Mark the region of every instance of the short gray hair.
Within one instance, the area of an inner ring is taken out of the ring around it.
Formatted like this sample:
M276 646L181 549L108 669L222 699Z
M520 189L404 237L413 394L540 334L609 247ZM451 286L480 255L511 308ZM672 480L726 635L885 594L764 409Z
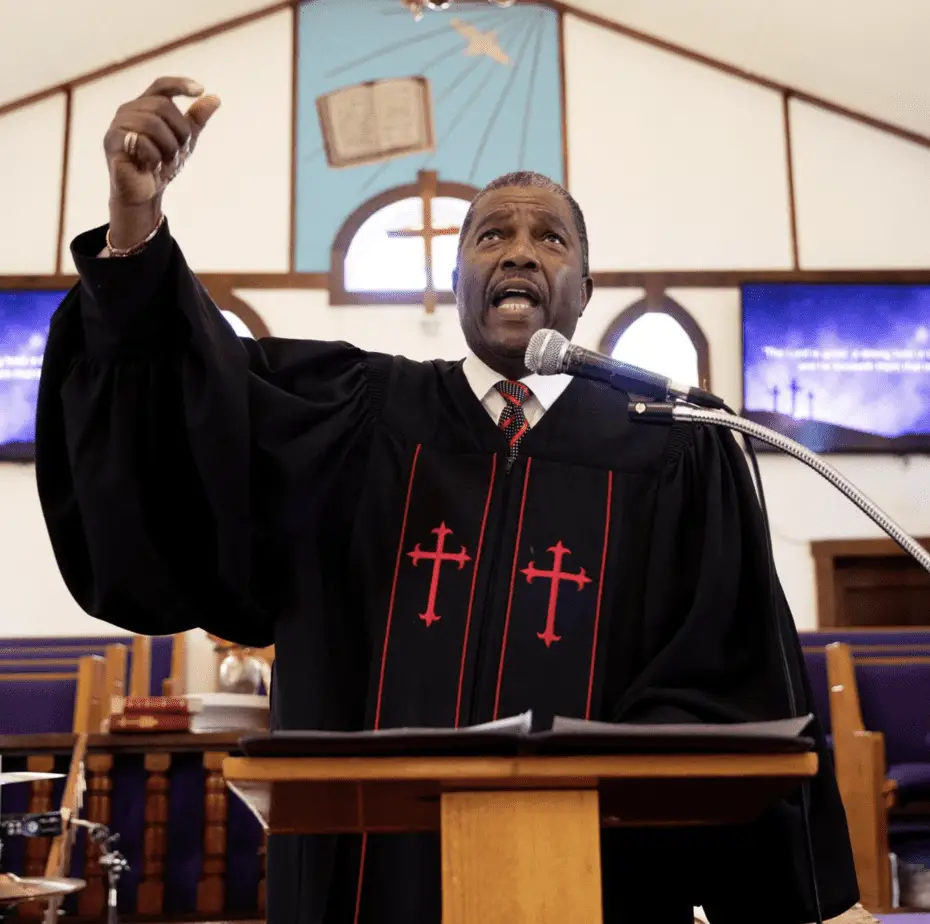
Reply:
M487 194L495 190L512 187L523 188L538 188L555 194L566 200L569 204L580 240L582 253L582 272L586 277L589 273L589 248L586 224L582 210L576 201L566 189L551 179L541 174L528 171L520 171L507 174L492 181L475 196L463 221L459 241L459 260L464 240L473 222L475 206Z

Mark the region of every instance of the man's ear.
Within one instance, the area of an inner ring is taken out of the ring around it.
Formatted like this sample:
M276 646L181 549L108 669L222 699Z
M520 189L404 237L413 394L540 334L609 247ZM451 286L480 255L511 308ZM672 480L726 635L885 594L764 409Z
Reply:
M459 269L457 265L453 268L452 275L452 288L453 294L457 296L457 292L459 276Z
M583 314L592 296L594 285L592 277L587 276L583 279L582 286L582 305L579 317Z

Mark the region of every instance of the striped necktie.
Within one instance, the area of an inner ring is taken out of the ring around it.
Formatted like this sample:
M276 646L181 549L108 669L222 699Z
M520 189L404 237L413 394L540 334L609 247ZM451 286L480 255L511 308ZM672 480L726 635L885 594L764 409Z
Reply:
M517 381L502 380L496 383L495 387L505 400L506 404L501 414L498 425L505 433L508 443L508 468L518 455L520 444L530 428L524 413L524 404L533 394L527 385Z

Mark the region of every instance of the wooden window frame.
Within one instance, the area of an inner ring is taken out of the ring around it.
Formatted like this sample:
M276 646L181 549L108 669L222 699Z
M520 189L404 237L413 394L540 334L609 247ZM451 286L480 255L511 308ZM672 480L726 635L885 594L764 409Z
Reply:
M330 306L341 306L388 304L420 305L424 297L424 291L348 292L345 283L345 261L351 243L366 220L389 205L410 198L421 199L421 190L419 184L415 182L387 190L364 203L349 216L334 239L331 250L330 283ZM476 187L462 183L438 181L436 197L449 197L471 202L480 190ZM449 292L437 292L437 304L455 304L455 296Z
M645 296L630 305L617 316L607 329L601 340L599 349L604 354L611 355L623 333L646 314L653 313L667 314L679 323L696 349L698 365L699 386L707 391L711 391L710 366L710 349L708 339L694 317L679 303L664 293L659 299L653 299Z
M272 336L271 332L262 318L254 308L230 290L209 291L209 293L219 309L235 315L242 321L256 340Z

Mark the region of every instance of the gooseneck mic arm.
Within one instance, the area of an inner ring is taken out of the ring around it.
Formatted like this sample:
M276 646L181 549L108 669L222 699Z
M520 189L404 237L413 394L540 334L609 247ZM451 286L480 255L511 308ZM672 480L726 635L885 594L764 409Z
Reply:
M670 424L679 421L707 424L733 430L762 441L794 457L822 476L841 492L926 570L930 573L930 553L893 519L828 463L800 444L755 422L718 410L708 410L680 404L635 402L630 404L630 418L636 421Z
M738 416L730 411L699 408L679 403L647 403L634 400L629 407L631 420L669 425L680 421L722 427L759 440L797 459L822 476L852 502L926 570L930 572L930 554L904 529L834 468L817 455L798 443L757 423ZM788 656L786 631L774 600L775 579L768 525L760 476L751 444L747 440L747 450L754 465L764 522L773 600L773 615L791 713L797 716L798 706ZM806 781L801 787L802 828L817 924L822 924L823 918L810 818L811 812L810 782Z

